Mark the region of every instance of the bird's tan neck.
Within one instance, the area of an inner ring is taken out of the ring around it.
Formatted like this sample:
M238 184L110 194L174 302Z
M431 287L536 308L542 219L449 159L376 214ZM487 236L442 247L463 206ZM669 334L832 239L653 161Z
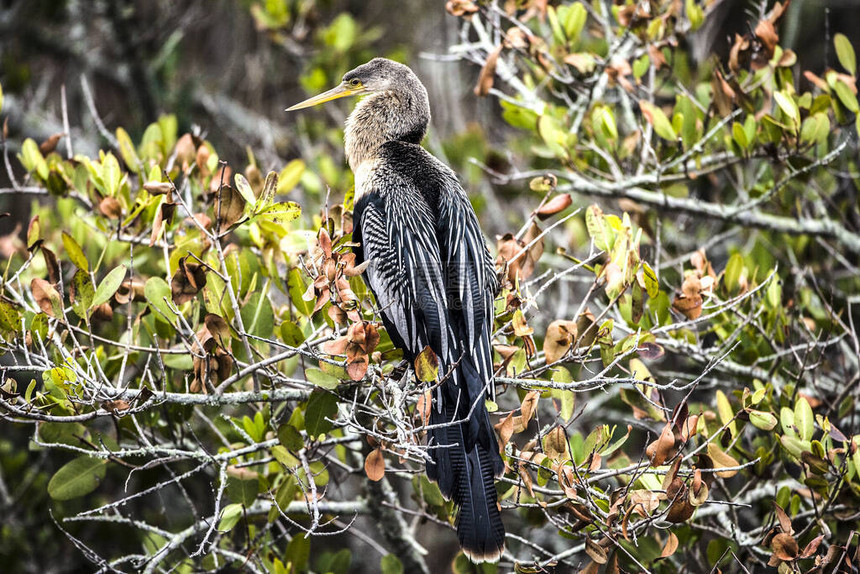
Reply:
M345 149L348 162L356 176L364 163L375 159L381 146L390 141L405 141L418 144L423 139L429 120L429 105L426 94L421 85L421 90L415 95L402 94L393 92L384 92L371 95L360 101L346 121L345 136Z

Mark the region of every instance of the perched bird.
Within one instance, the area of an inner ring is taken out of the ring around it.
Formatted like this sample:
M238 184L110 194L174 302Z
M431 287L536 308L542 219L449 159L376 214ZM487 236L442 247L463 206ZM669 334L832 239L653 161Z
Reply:
M369 261L364 277L375 296L387 333L411 362L428 345L439 359L441 382L433 398L428 435L428 477L437 482L442 493L458 506L457 531L462 551L474 561L497 561L504 549L505 532L498 505L494 479L505 469L483 399L493 396L492 348L493 300L499 288L493 263L469 199L453 171L420 146L431 118L427 90L408 66L378 57L345 74L340 86L291 107L287 111L305 108L346 96L365 95L345 122L345 154L355 177L354 239L357 263Z

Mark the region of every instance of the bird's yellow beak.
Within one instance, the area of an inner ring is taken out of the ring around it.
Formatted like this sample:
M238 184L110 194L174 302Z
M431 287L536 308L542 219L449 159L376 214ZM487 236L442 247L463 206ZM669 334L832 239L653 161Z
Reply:
M345 84L339 86L287 108L286 111L291 111L308 108L314 106L333 100L358 94L364 90L363 86L352 87Z

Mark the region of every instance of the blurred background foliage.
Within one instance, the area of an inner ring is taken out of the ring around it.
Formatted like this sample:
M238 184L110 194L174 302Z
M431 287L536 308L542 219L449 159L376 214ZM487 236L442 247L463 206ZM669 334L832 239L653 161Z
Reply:
M842 32L857 47L860 15L851 2L793 2L778 24L781 53L794 52L797 62L774 59L775 80L755 76L761 43L739 48L736 34L749 35L773 5L735 0L685 3L684 33L651 28L674 19L637 16L632 2L604 5L629 33L658 45L619 66L595 23L596 2L579 26L568 2L494 2L522 19L541 40L508 38L520 58L518 77L546 106L527 106L510 91L476 97L488 53L467 20L472 2L388 1L165 1L3 0L0 4L0 70L6 138L14 176L52 194L0 194L0 233L7 274L49 278L51 261L34 255L42 243L63 260L79 300L67 301L86 328L118 341L125 323L112 311L131 300L150 310L134 329L136 345L181 340L204 325L216 341L223 322L241 320L252 344L199 342L208 359L205 368L177 345L159 367L181 375L164 383L176 393L241 381L243 390L258 383L235 375L239 367L278 351L273 341L296 346L341 319L331 303L313 318L313 305L327 294L294 254L323 226L343 255L352 176L343 158L342 125L348 102L297 115L283 113L286 106L336 84L345 71L380 54L412 65L429 89L434 119L426 146L458 172L498 253L534 238L535 208L570 191L573 204L545 214L566 218L532 261L534 275L558 273L572 258L586 259L591 241L610 258L545 288L537 309L526 316L530 293L513 278L499 304L500 364L513 389L500 401L502 412L519 412L509 482L500 489L524 508L515 524L534 527L533 541L561 555L564 544L580 543L583 506L571 506L549 526L540 506L562 494L586 496L565 481L557 429L563 429L576 467L600 471L599 451L618 469L644 456L663 463L689 434L677 410L698 414L707 452L716 467L758 461L734 480L762 481L769 495L730 517L766 541L758 554L727 536L727 524L673 525L671 536L641 523L638 549L624 540L625 549L657 571L675 571L684 563L657 558L680 539L696 564L737 569L730 552L749 552L761 567L774 554L785 564L811 566L819 532L835 548L852 540L834 521L808 521L819 497L850 519L858 497L855 442L835 452L857 430L857 360L807 347L820 375L798 354L810 340L850 339L857 298L856 252L819 238L757 230L685 212L662 213L659 206L601 192L600 210L571 173L606 181L614 163L628 177L643 175L638 165L674 165L675 174L642 185L674 197L741 205L765 196L785 175L798 178L777 195L769 214L831 216L857 236L856 133L837 167L796 175L832 150L840 133L851 133L856 110L836 79L821 86L791 69L848 74L832 38ZM218 516L220 530L231 533L234 551L253 548L265 534L275 541L258 562L271 572L397 569L400 561L358 552L350 534L311 539L253 525L244 512L267 513L257 503L269 490L281 503L297 502L311 483L324 489L333 475L330 497L348 501L358 490L330 460L357 466L339 441L350 437L323 421L337 412L327 393L345 373L287 357L277 377L305 376L316 390L293 398L302 408L200 416L190 404L140 411L138 424L181 445L195 444L203 419L223 451L268 440L279 445L252 476L233 466L226 481L184 481L182 490L160 492L158 505L134 498L125 509L145 522L189 526L181 501L207 501L213 485L224 484L227 507ZM113 460L69 456L33 444L32 427L4 422L0 448L5 493L0 551L10 572L74 572L94 569L84 543L112 556L155 552L166 544L166 532L121 529L109 522L64 523L68 538L52 522L90 508L87 494L108 475L104 504L125 487ZM635 386L600 397L584 412L565 386L595 376L585 357L590 354L635 380L686 383L715 361L695 353L725 343L738 372L722 371L688 402L683 384L658 395ZM117 439L139 434L128 418L102 418L85 424L44 423L38 437L47 443L116 450ZM678 162L721 117L736 113L708 148L726 168L700 177L679 176ZM752 292L734 312L716 312L704 332L668 326L697 318L679 300L705 292L721 304ZM55 414L74 415L65 400L77 381L59 362L37 379ZM653 87L640 110L623 109L624 97L590 98L603 72L622 82ZM577 565L634 570L638 564L594 535ZM31 290L40 312L26 314L28 332L47 334L67 293ZM626 477L613 486L637 485L639 509L669 511L674 505L645 495L668 489L662 473ZM447 568L455 554L451 533L425 517L430 558L432 572ZM219 158L245 177L233 185L244 206L231 221L214 200L222 175ZM413 492L424 512L444 522L448 510L425 479L397 486L405 499ZM189 304L171 291L173 278L192 284L198 270L188 252L223 274L208 271L206 292ZM583 351L580 301L603 296L600 331ZM669 351L654 376L639 358L628 361L633 334L661 330L641 359ZM195 562L173 557L180 571L237 569L236 556L209 554ZM639 512L629 498L602 486L594 512ZM219 261L206 234L242 218L230 239L236 248ZM209 219L199 225L172 219L165 191ZM128 493L165 480L163 469L142 468L133 472ZM99 352L107 377L121 377L126 364L119 353ZM749 100L709 103L719 98L718 69L731 91L751 93ZM780 510L799 516L797 541L775 548L772 538L793 535ZM124 279L130 251L141 283L111 285L112 277ZM68 492L61 468L94 482ZM361 282L351 277L338 296L365 295ZM383 332L377 348L352 350L357 357L391 350ZM177 304L190 325L175 320L163 296ZM524 435L533 414L541 423L531 444ZM86 162L63 162L69 141ZM654 14L665 14L680 2L651 2ZM193 472L195 462L184 459L167 474ZM242 304L224 304L227 278ZM297 459L303 439L315 444L306 461ZM808 188L825 189L828 203L815 203ZM267 196L266 173L278 173L273 196ZM31 372L21 370L18 393L28 390ZM747 491L716 483L720 497ZM560 81L546 61L567 63ZM121 219L126 242L111 239ZM390 375L388 355L372 359ZM543 415L531 406L543 389ZM651 268L659 271L659 285L644 277ZM173 188L161 169L183 183ZM0 188L13 187L4 169ZM551 542L547 529L567 537ZM763 112L774 91L776 107Z

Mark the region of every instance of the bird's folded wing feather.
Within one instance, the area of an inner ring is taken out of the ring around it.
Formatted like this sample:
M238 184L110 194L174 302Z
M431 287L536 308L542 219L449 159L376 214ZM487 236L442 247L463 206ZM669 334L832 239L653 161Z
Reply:
M462 341L464 352L470 353L472 362L484 381L489 381L492 369L492 359L490 347L490 339L493 321L493 298L498 289L494 266L474 211L462 187L455 181L447 189L440 202L438 221L438 233L449 311L456 336Z
M377 303L389 329L394 328L410 355L416 355L428 344L445 362L451 357L451 336L440 255L431 213L423 199L404 182L392 182L389 178L388 185L397 184L384 195L372 193L360 214L361 237L364 259L371 261L366 273L366 278L377 299Z

